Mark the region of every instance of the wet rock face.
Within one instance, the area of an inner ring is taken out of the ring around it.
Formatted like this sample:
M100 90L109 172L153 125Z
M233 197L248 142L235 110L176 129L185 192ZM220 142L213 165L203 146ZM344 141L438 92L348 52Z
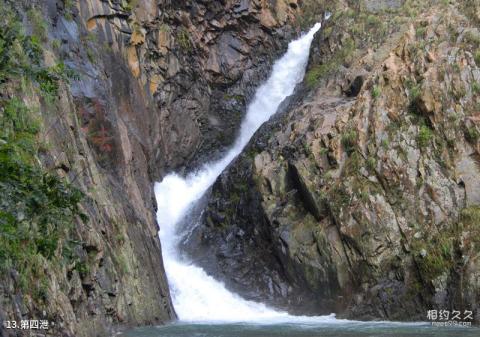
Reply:
M463 7L454 4L445 9L443 5L419 7L420 15L406 20L404 30L382 26L383 36L378 40L358 39L358 27L348 31L344 27L355 26L362 16L355 17L347 10L337 18L340 29L333 20L318 39L306 79L309 87L299 92L284 114L260 130L244 153L219 179L213 187L203 221L188 244L200 246L204 253L197 255L197 261L232 288L248 298L265 301L294 312L315 313L337 312L340 316L362 319L425 320L426 311L432 308L479 311L480 292L476 278L478 274L480 208L476 186L480 177L478 107L479 60L475 58L475 24Z
M27 23L28 34L37 26L45 27L47 36L42 45L44 66L53 66L61 61L79 77L62 85L52 104L48 104L34 91L22 94L21 99L38 112L45 129L40 130L48 145L41 157L43 167L69 180L86 194L80 207L90 220L77 219L67 240L72 246L72 262L62 266L42 266L49 269L45 298L40 301L18 291L16 273L6 276L0 287L0 319L46 318L57 325L51 333L67 336L111 335L116 327L163 323L175 318L163 267L155 217L153 185L167 170L194 167L214 156L231 142L255 87L265 78L277 53L281 53L294 33L295 14L301 8L293 1L180 1L158 0L124 1L61 1L47 1L13 5ZM39 21L30 22L26 13L32 6Z
M329 210L320 200L318 195L314 192L312 182L306 179L306 175L316 174L307 163L296 161L296 146L304 145L289 143L289 134L280 134L277 130L284 121L278 121L261 129L255 141L219 179L213 188L203 220L204 226L197 227L185 246L197 263L205 267L208 272L223 278L227 286L251 300L262 301L297 314L327 314L340 311L346 304L342 296L337 271L333 262L335 254L339 248L328 246L328 242L339 236L333 229L323 230L318 224L326 224ZM330 129L337 113L351 107L351 101L343 98L330 98L315 108L325 113L325 127ZM274 158L268 148L279 141L284 144ZM299 100L305 92L297 93ZM270 139L271 133L276 135L274 139ZM308 129L306 124L301 126Z
M138 78L140 85L148 89L147 95L151 96L156 111L150 119L150 137L153 157L151 170L157 177L166 171L185 167L194 168L207 160L214 158L232 142L254 88L266 77L276 56L284 50L293 33L293 27L298 9L286 5L286 1L221 1L141 2L123 17L123 12L105 4L96 10L85 6L85 14L92 23L92 33L102 35L109 39L109 30L124 25L126 29L116 29L119 38L129 42L123 52L133 75ZM109 19L97 14L109 12Z

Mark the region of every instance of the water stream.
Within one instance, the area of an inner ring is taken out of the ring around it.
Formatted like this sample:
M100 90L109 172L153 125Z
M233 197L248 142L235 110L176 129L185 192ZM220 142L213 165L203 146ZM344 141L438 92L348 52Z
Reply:
M125 336L138 337L171 336L184 337L203 336L201 337L294 336L448 336L438 332L430 334L433 330L425 324L408 324L385 322L366 323L335 319L335 315L313 317L293 316L285 312L275 310L263 304L246 300L226 289L222 283L210 276L201 268L193 264L179 252L179 243L182 238L178 225L214 182L221 173L243 149L258 128L274 114L283 100L292 94L296 86L304 77L311 44L315 34L321 28L319 22L307 33L289 44L287 52L274 64L271 74L267 81L257 89L255 96L249 106L238 136L232 147L220 160L206 164L194 173L185 177L172 173L155 185L155 193L158 205L157 217L159 222L164 262L173 302L179 321L169 326L139 328L126 333ZM474 330L462 329L462 336L469 336L463 332Z
M161 183L156 184L155 190L158 206L158 219L165 267L175 309L180 320L185 321L209 321L234 322L284 320L290 316L286 313L273 310L260 303L247 301L229 291L219 282L206 274L203 270L183 258L178 249L178 243L181 238L177 226L189 209L207 190L226 167L243 149L258 128L274 114L283 100L292 94L297 84L303 79L311 45L314 35L320 28L320 24L316 24L309 32L297 40L290 43L286 54L275 63L271 74L267 81L259 87L252 101L249 105L246 116L241 126L239 135L232 147L220 160L207 164L195 173L185 177L174 174L167 175Z

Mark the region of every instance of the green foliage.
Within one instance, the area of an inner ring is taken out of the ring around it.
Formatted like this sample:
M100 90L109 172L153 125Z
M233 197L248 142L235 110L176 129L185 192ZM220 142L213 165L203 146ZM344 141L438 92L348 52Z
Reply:
M21 20L3 2L0 6L2 13L0 20L0 89L5 93L0 100L0 196L0 275L4 275L12 269L19 271L17 286L30 294L39 301L44 301L48 291L48 277L45 273L46 262L52 266L59 263L64 240L77 215L86 220L77 206L83 195L80 191L55 174L42 167L38 156L39 148L42 144L37 140L41 128L40 116L25 105L22 100L14 96L10 98L7 92L15 92L16 88L15 83L31 81L37 85L42 95L50 96L58 95L59 82L78 77L62 63L49 67L42 66L42 50L41 41L46 38L46 25L40 12L32 8L27 15L32 26L33 36L27 36L23 30ZM9 90L4 91L8 84Z
M415 260L424 280L431 281L443 274L448 274L455 265L457 251L461 249L461 255L468 255L468 251L472 249L476 253L479 247L469 244L463 246L459 240L463 237L462 233L468 233L467 240L471 243L480 244L480 206L472 206L462 210L459 217L458 222L449 224L440 231L427 231L426 229L418 239L413 239L411 245Z
M118 267L119 265L120 270L123 274L127 274L129 270L129 267L128 262L125 256L126 255L119 253L116 257Z
M455 237L453 233L446 233L446 230L444 234L432 233L425 233L418 239L414 239L411 245L413 254L419 270L424 280L428 282L432 281L439 276L445 273L449 273L454 264L454 259ZM449 232L453 229L449 228Z
M419 6L420 1L416 0L409 0L405 1L403 8L405 14L410 17L415 17L418 15L419 11L418 4Z
M345 164L345 171L344 171L347 176L353 176L357 174L362 166L363 162L363 158L361 156L358 151L356 151L352 150L349 157L346 161Z
M355 149L355 147L357 139L357 132L354 130L347 130L342 134L341 138L341 142L345 150L348 154L352 153Z
M42 53L40 43L37 37L33 36L29 37L24 34L22 28L21 24L11 12L0 6L0 9L4 11L3 16L0 20L0 84L14 76L21 76L33 74L35 68L39 66Z
M320 79L338 70L342 64L348 66L349 61L358 53L371 49L375 50L383 44L394 32L398 32L406 23L412 21L409 17L416 16L420 9L426 7L424 1L406 0L402 9L386 9L373 13L368 11L360 1L349 1L346 3L350 7L338 6L337 2L319 1L305 1L303 7L302 16L311 16L315 17L316 10L310 10L307 6L312 6L319 7L321 13L323 11L322 7L339 7L332 11L333 15L325 26L322 31L322 40L327 44L336 48L331 54L326 50L322 53L320 62L316 65L310 68L306 75L306 84L311 87L318 85ZM340 42L344 44L339 50L337 44L330 41Z
M75 0L63 0L64 6L64 8L68 10L72 10L75 6Z
M79 78L73 70L67 68L63 62L51 67L43 67L41 63L42 57L41 35L36 35L28 36L24 34L19 19L7 8L0 6L0 9L4 10L4 15L0 20L0 84L15 77L24 77L35 81L38 85L43 96L48 100L53 100L57 95L60 82ZM29 17L34 26L42 27L38 17L42 13L33 9L29 11Z
M64 15L67 20L69 21L73 20L73 15L72 13L75 6L74 0L63 0L65 13Z
M224 99L227 100L233 100L240 103L241 101L242 103L245 99L246 98L242 95L232 95L225 93L223 96Z
M337 51L326 63L314 66L307 72L305 78L306 82L309 87L313 87L317 85L320 79L330 74L339 68L346 60L355 50L355 43L353 39L348 39L344 44L341 49L337 50Z
M381 93L381 90L379 86L375 85L372 90L372 97L375 99L379 97Z
M380 146L381 144L381 146L384 150L388 150L390 145L390 142L388 138L386 138L382 140Z
M419 38L423 38L425 34L426 30L426 27L418 27L416 30L416 36Z
M170 26L168 24L162 23L160 26L159 30L162 32L170 32L171 30Z
M125 12L130 12L137 6L138 2L138 0L122 0L121 3L122 10L127 11Z
M323 29L322 32L325 37L329 37L332 33L333 31L333 27L327 27Z
M0 133L0 193L3 197L0 203L0 269L13 268L24 271L31 276L36 272L29 269L30 262L34 256L40 255L49 260L55 257L59 242L73 223L73 218L80 213L77 203L84 197L81 192L55 175L47 172L38 164L36 137L39 131L39 122L34 119L29 109L17 99L13 99L2 102L1 109L0 123L2 127Z
M41 41L45 42L47 39L47 23L45 20L41 11L35 8L31 8L27 13L27 16L32 26L32 30L33 36L34 36L38 37Z
M192 49L192 44L190 40L189 34L186 28L183 27L178 30L176 35L177 41L181 48L186 51L191 51Z
M329 153L329 149L325 147L323 147L319 150L319 154L323 156L323 155L327 155Z
M59 85L62 81L67 82L72 79L78 80L78 76L76 72L66 66L62 61L54 66L46 68L40 68L36 70L34 74L34 78L37 82L43 95L47 100L51 101L57 97L58 93Z
M478 67L479 65L480 67L480 49L479 49L475 52L474 57L474 59Z
M375 157L371 156L373 157L369 157L366 162L368 170L375 173L377 165L377 161Z
M328 194L325 199L329 201L328 203L331 210L334 216L336 215L338 216L342 208L350 204L351 196L348 192L343 185L336 185L331 188L328 192Z
M476 245L471 245L466 249L470 248L476 253L480 247L480 206L471 206L462 210L459 221L458 231L463 231L469 233L468 238Z
M318 65L309 70L306 74L305 77L306 82L309 87L313 87L318 83L319 79L331 72L333 63L328 63L326 64Z
M462 210L461 215L461 219L462 223L466 223L472 225L480 226L480 206L473 206Z
M408 108L409 113L411 113L418 116L422 114L421 113L418 105L419 101L419 98L421 94L421 83L415 84L411 81L407 81L406 85L409 93L409 100L410 102Z
M371 27L376 27L381 25L382 23L378 16L372 14L367 16L366 21L367 26L373 28Z
M420 242L416 241L412 243L413 252L416 256L417 264L420 272L426 280L431 281L444 273L448 273L453 266L454 262L453 260L454 246L453 237L446 235L436 235L428 239L424 239Z
M472 85L472 90L475 95L476 95L480 94L480 83L478 82L474 82Z
M480 83L476 82L475 81L472 85L472 90L474 94L480 94Z
M37 281L37 285L33 290L33 297L37 299L37 300L44 301L47 299L49 285L47 279L43 278L38 282Z
M480 132L473 126L465 129L465 138L471 143L475 144L480 138Z
M29 109L17 98L12 98L4 103L3 108L3 115L0 121L1 128L0 135L1 139L7 142L18 141L21 136L25 137L27 135L33 136L37 134L40 127L38 121L31 116ZM22 146L23 151L27 151L28 150ZM26 144L23 142L18 142L22 145Z
M480 19L478 15L480 8L480 3L476 0L461 0L463 1L458 1L462 10L473 23L478 27L480 24Z
M476 46L480 45L480 34L472 32L473 31L467 31L464 38L466 42L475 46Z
M53 49L57 50L60 49L61 45L61 41L57 39L55 39L51 41L51 45Z
M417 142L420 148L426 148L430 142L433 137L434 136L432 131L429 127L425 125L421 125L420 128L419 132L417 136Z
M84 42L90 42L94 43L97 42L98 39L97 34L96 34L92 32L89 32L82 37L82 38Z
M408 88L409 86L409 90L410 100L413 101L415 100L420 96L421 92L421 85L419 84L415 84L407 83Z
M90 62L93 63L94 63L95 59L95 55L92 49L88 48L87 47L86 52L87 56Z
M84 277L90 273L90 269L88 264L84 261L78 261L80 262L76 262L75 265L74 269L77 270L81 277Z

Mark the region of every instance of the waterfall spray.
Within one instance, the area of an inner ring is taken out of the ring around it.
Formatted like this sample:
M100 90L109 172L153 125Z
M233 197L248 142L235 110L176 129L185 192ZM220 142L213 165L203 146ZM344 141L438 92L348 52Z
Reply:
M281 103L294 92L295 87L304 77L309 55L310 47L316 32L321 28L318 22L308 33L289 44L287 52L274 64L272 72L267 81L257 89L255 96L248 107L247 114L241 126L239 135L232 147L220 160L205 165L198 171L184 178L174 173L165 177L162 182L155 185L155 191L158 207L157 217L160 228L160 237L163 248L163 257L175 310L182 321L268 322L308 320L308 318L291 316L284 312L279 312L269 308L263 304L245 300L227 290L222 283L207 275L204 270L181 257L178 246L181 236L177 231L177 225L196 201L200 199L221 173L243 149L260 126L275 114ZM332 319L330 315L323 319Z

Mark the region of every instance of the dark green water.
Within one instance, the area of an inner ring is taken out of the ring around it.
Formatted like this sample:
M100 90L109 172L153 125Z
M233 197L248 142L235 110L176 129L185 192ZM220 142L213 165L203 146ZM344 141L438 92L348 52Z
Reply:
M177 323L165 326L157 327L149 327L139 328L128 331L121 335L123 337L428 337L480 337L480 328L468 327L432 327L429 323L410 325L409 324L353 322L343 323L337 322L330 324L276 324L272 325L244 324L197 324Z

